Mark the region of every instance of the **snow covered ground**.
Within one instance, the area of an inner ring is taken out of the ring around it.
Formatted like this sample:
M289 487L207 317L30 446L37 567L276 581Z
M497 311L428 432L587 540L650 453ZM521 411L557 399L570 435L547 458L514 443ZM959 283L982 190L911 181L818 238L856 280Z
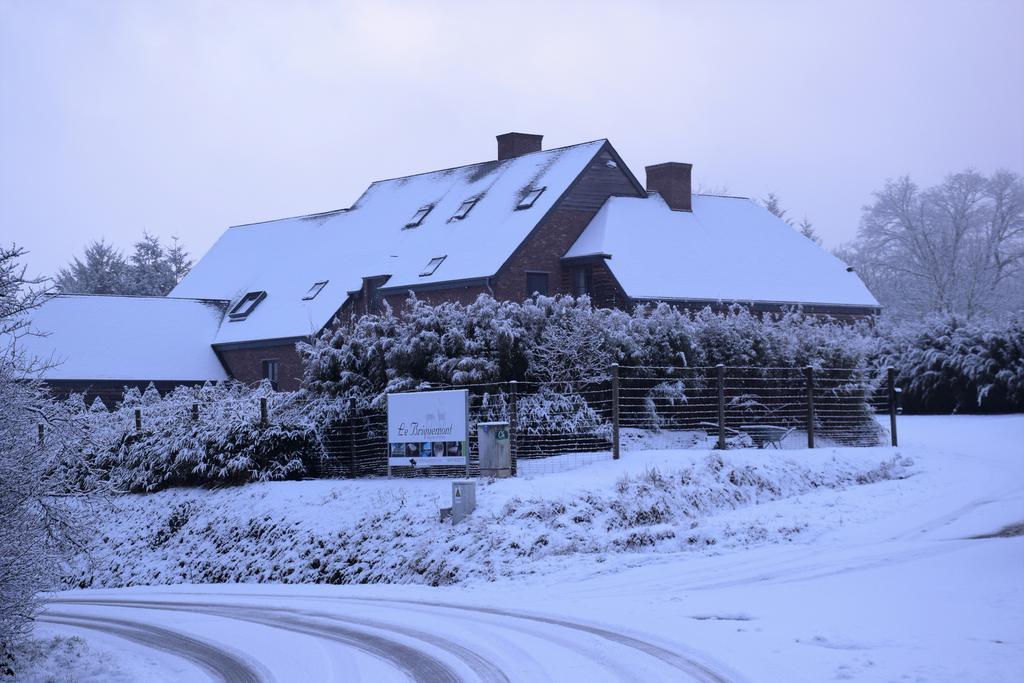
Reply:
M1024 535L1004 529L1024 521L1024 417L903 417L900 449L728 452L724 471L751 475L728 492L743 494L734 504L713 496L689 501L664 501L686 488L663 488L652 474L690 472L697 484L722 484L708 453L633 453L577 471L485 486L478 494L481 508L464 531L471 543L446 536L423 557L450 552L457 585L284 585L277 583L192 585L76 590L54 596L39 633L79 635L110 665L104 675L84 673L80 679L204 680L212 675L235 680L449 680L1024 681ZM312 482L252 485L215 496L244 495L253 510L268 509L268 529L303 513L320 526L346 528L346 513L365 524L367 510L400 500L410 528L402 547L420 548L428 513L447 496L447 481ZM203 549L179 527L169 537L138 507L125 506L121 520L139 542L106 543L108 552L122 552L124 578L162 572L157 580L183 581L162 573ZM650 520L652 542L619 549L608 509L613 503L637 513L626 504L630 497L660 499L667 518ZM564 553L517 554L493 531L509 532L494 516L508 509L530 512L516 525L524 540L573 543ZM294 536L266 530L236 538L262 563L259 544ZM169 513L196 492L174 491L150 497ZM213 510L195 512L182 524L220 528ZM496 567L470 572L484 541L496 543L488 556ZM94 573L95 584L115 585L111 554ZM594 505L558 510L588 491ZM578 530L565 522L577 513L596 515ZM404 582L416 580L399 565L410 557L397 554L395 565ZM797 457L804 469L783 464ZM545 503L555 511L537 518Z

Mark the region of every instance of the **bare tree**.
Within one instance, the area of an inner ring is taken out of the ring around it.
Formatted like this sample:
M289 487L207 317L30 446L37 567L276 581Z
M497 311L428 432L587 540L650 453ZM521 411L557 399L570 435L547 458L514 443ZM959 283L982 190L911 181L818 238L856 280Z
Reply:
M972 170L948 176L942 184L922 191L908 176L886 182L884 188L875 194L875 203L865 207L857 239L836 253L852 264L882 304L898 315L915 316L932 313L964 315L969 318L1021 307L1021 279L1024 275L1024 182L1015 174L1003 170L986 177Z
M79 477L82 473L81 457L77 455L75 429L63 406L50 400L39 377L46 360L33 358L22 351L19 342L27 335L40 333L31 325L31 313L50 293L49 283L43 279L27 277L25 267L19 263L25 251L13 246L0 248L0 404L5 412L0 423L0 675L15 673L13 648L27 634L39 605L37 592L50 588L67 552L78 545L83 533L83 521L89 517L83 508L95 491Z

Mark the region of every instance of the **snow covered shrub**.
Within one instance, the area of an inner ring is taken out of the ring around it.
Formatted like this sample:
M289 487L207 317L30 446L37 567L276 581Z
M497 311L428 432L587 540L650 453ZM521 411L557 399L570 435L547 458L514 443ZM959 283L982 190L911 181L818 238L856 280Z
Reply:
M87 434L82 445L99 476L119 491L148 492L179 485L214 485L301 478L322 454L317 430L301 409L289 409L287 402L277 401L269 425L260 424L258 399L273 396L267 387L251 389L235 382L199 387L180 387L163 398L152 388L141 394L135 389L127 391L121 404L109 413L94 406L86 411L79 397L71 397L66 403L74 409ZM137 407L143 411L143 430L135 430L134 411ZM198 419L192 419L192 405L198 407Z
M517 403L517 419L523 427L526 434L537 435L569 434L582 435L591 435L607 440L611 438L611 425L609 421L602 418L588 403L586 399L577 393L545 386L536 393L524 396Z
M901 399L904 410L911 412L1003 412L1024 410L1024 311L998 320L965 321L956 317L934 318L922 323L883 328L875 361L880 370L892 365L897 371L897 383L903 389Z

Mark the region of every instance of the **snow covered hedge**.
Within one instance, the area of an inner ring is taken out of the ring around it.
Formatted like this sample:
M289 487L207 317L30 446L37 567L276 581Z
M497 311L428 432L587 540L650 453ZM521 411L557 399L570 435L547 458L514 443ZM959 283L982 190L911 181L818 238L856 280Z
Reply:
M716 547L790 541L810 523L798 514L783 516L777 508L759 512L755 506L828 489L841 489L911 476L914 462L896 453L838 449L813 459L789 458L781 454L681 451L656 464L634 457L627 472L621 466L596 468L567 482L513 479L481 484L478 510L459 525L438 522L438 507L450 490L445 482L407 481L400 484L370 480L263 484L210 492L176 489L149 496L121 496L115 501L119 514L108 515L79 566L65 578L68 586L97 587L184 583L256 582L315 583L408 583L448 585L516 577L582 562L602 563L630 553L713 552ZM751 513L736 517L728 511L749 507Z
M180 387L163 398L152 387L143 394L134 389L127 391L122 402L111 413L98 401L87 407L80 396L72 396L63 403L69 422L75 425L89 468L87 477L105 479L115 491L131 492L154 491L177 485L219 485L302 478L321 454L318 433L304 406L291 409L286 396L276 395L266 387L251 389L234 382L196 387ZM259 397L274 401L274 419L266 425L260 423ZM142 430L136 430L134 413L137 408L143 412ZM193 404L197 407L198 419L192 419Z
M306 389L319 395L355 397L364 405L381 405L387 392L413 389L427 384L456 385L513 381L530 381L578 386L606 380L610 363L651 368L657 366L709 367L719 363L734 366L864 368L871 341L868 326L846 325L802 314L796 310L776 315L757 315L738 305L718 314L709 308L696 312L681 311L665 304L638 306L632 312L592 307L587 297L536 297L521 303L500 301L483 294L470 305L449 302L433 305L410 297L400 316L390 309L340 325L311 344L300 344Z
M1024 411L1024 311L1002 319L969 322L953 317L932 319L921 323L883 329L875 359L879 367L893 366L897 371L897 383L903 389L902 404L907 412L963 413Z

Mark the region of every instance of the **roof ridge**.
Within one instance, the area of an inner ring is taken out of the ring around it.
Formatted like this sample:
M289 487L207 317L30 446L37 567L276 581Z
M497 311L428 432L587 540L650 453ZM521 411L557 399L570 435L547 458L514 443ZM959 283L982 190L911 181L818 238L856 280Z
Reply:
M350 211L351 207L342 208L312 213L280 217L278 218L239 224L229 226L228 229L247 227L286 220L290 220L312 218L334 214L344 213Z
M53 298L64 298L77 297L134 299L161 300L230 303L229 299L223 299L196 297L177 297L158 295L124 294L69 293L62 292L54 294Z
M503 160L490 160L465 164L389 178L372 181L370 185L371 186L381 183L390 182L437 173L442 173L491 163L498 164L533 155L549 153L592 144L600 142L602 143L607 142L607 138L600 138L583 142L552 148L540 150L523 154Z

